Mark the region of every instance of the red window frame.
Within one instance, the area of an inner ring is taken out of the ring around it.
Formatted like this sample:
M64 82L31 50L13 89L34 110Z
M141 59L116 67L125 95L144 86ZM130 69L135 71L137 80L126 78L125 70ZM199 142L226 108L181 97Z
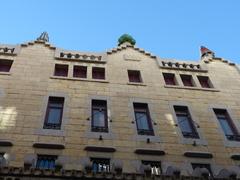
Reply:
M44 127L42 128L47 129L60 129L61 127L62 119L64 104L64 98L62 97L49 97L48 102L45 118L44 125ZM57 121L60 123L49 123L48 120L50 112L50 109L60 109L60 117L59 115L60 119ZM53 104L58 104L58 106L57 106Z
M13 61L11 60L0 59L0 72L10 72L11 67L13 63Z
M205 76L197 76L197 77L199 81L199 83L200 83L202 88L212 88L210 84L210 80L209 77Z
M175 74L169 73L163 73L163 75L165 82L166 85L176 85Z
M129 82L140 83L142 83L142 80L140 71L136 70L128 70L128 72Z
M93 67L92 70L92 78L95 79L105 79L105 68L99 67Z
M68 75L68 65L64 64L55 64L54 76L58 76L67 77Z
M194 86L193 81L193 79L191 75L180 75L181 78L184 86L186 86L193 87Z
M87 78L87 67L85 66L74 66L73 69L73 77L80 78Z

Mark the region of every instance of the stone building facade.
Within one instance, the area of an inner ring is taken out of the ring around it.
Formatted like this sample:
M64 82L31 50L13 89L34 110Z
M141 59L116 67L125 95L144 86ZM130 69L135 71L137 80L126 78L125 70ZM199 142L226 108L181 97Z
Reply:
M49 44L47 35L43 34L35 41L17 45L0 44L0 178L5 179L19 179L82 178L137 179L154 177L156 179L177 177L216 178L236 178L240 176L240 83L238 67L233 63L221 58L217 58L214 53L205 47L201 48L201 61L187 61L167 59L156 56L127 42L106 52L100 53L73 51L57 48Z

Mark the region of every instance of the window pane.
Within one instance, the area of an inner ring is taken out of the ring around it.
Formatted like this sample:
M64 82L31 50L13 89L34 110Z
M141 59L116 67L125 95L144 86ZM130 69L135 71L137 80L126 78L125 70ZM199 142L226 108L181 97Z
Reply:
M105 125L105 111L93 110L93 126L104 127Z
M60 108L64 105L62 103L56 102L51 102L50 101L49 106L54 107L60 107Z
M184 85L185 86L193 86L192 80L192 76L190 75L180 75L181 78Z
M55 167L55 161L57 157L56 156L48 155L39 155L37 160L36 167L36 168L45 169L54 169Z
M51 108L50 110L49 108L48 121L47 122L51 124L59 124L60 123L61 115L61 111L63 110L59 109Z
M223 128L225 134L228 135L234 135L234 131L233 133L232 129L229 124L227 120L228 119L222 118L218 118L222 128Z
M9 72L13 62L12 60L8 60L0 59L0 72Z
M136 113L136 117L138 128L139 129L149 130L150 128L148 123L148 119L146 113L142 112L136 112L135 115Z
M62 76L67 77L68 75L68 65L66 65L56 64L55 67L54 75L57 76Z
M178 123L183 133L184 132L192 133L192 129L187 116L182 116L178 115L177 117L178 121Z
M87 67L83 66L74 66L73 73L73 77L84 78L88 77L87 76Z
M142 82L141 75L140 76L140 71L132 70L128 70L129 83L130 82Z
M203 88L211 88L211 87L209 83L209 77L205 76L197 76L200 83Z
M170 73L163 73L164 79L166 84L169 85L176 85L175 80L175 75Z
M105 79L105 68L103 68L93 67L92 70L92 78L95 79Z
M185 138L199 138L199 136L196 129L195 128L194 123L190 116L190 114L188 110L188 107L184 106L174 106L174 108L177 118L178 125L181 130L182 133Z
M227 139L231 140L240 141L240 137L238 131L233 123L226 110L224 109L214 109L214 111L218 120L220 124L222 129L223 129L224 133L227 138Z

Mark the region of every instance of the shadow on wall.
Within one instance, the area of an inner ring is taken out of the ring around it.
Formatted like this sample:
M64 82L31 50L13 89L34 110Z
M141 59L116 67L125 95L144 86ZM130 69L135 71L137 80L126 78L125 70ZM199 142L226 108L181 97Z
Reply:
M17 115L16 107L9 107L3 108L5 107L0 106L0 130L5 130L15 127L16 123L16 119Z

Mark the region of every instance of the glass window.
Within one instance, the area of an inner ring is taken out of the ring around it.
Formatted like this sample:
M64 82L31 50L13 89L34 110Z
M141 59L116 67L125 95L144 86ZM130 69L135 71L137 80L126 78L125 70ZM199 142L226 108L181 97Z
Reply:
M148 105L144 103L133 103L135 116L137 127L138 134L143 135L154 135L153 129L152 126L151 119L148 108Z
M73 73L73 77L82 78L87 78L87 67L85 66L74 66Z
M142 81L142 80L141 76L140 71L134 70L128 70L129 83L130 82L141 83Z
M204 76L197 76L198 79L200 83L203 88L212 88L209 78L210 77Z
M192 120L189 112L187 107L185 106L174 106L174 109L177 117L178 125L180 128L182 133L185 138L199 138L199 136L196 130Z
M107 109L107 102L104 100L92 100L92 131L101 132L108 132L108 126Z
M63 109L64 102L64 98L62 97L49 97L47 110L45 119L44 128L47 129L60 129L61 125Z
M36 168L43 169L54 169L55 167L55 161L57 158L57 156L47 155L38 155L37 159Z
M142 164L146 165L150 165L151 167L151 174L154 175L160 175L162 172L161 166L161 162L157 161L142 161Z
M92 166L93 172L97 173L95 172L110 172L110 159L102 158L91 158L92 164L93 168Z
M163 73L163 75L165 82L166 85L176 85L175 75L171 73Z
M0 72L9 72L11 68L13 61L12 60L8 60L0 59Z
M225 109L214 109L215 114L224 132L227 139L234 141L240 141L240 136L237 130L230 117Z
M67 77L68 75L68 65L59 64L55 64L55 67L54 76L60 76Z
M184 86L192 86L190 87L194 86L192 76L190 75L180 75L181 78Z
M95 67L93 67L92 70L92 78L95 79L105 79L105 68Z

